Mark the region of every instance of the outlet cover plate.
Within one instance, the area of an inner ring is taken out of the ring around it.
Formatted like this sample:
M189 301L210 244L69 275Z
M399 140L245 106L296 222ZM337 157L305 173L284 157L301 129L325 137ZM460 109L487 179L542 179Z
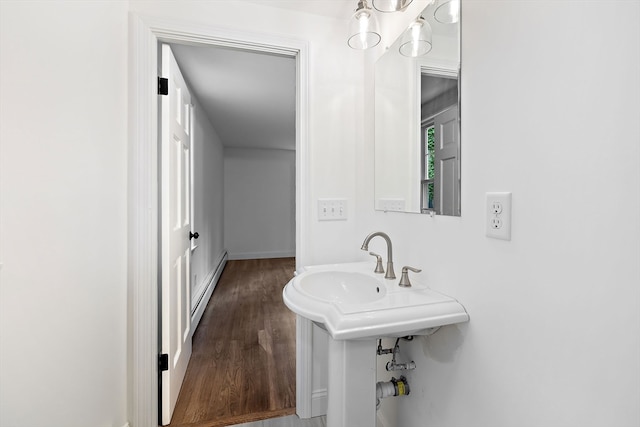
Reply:
M504 240L511 241L511 206L512 192L490 192L486 194L486 217L485 224L487 237Z

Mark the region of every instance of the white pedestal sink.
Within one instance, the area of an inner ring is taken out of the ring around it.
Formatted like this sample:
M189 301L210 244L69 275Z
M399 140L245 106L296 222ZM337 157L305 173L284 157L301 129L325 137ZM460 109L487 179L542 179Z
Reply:
M462 305L452 298L429 289L416 278L412 278L413 286L409 288L402 288L397 285L398 280L387 280L380 274L373 273L373 264L365 262L306 267L306 271L292 279L283 290L283 299L289 309L319 325L329 333L329 366L327 427L375 427L376 343L378 338L428 334L436 327L469 321L469 317Z

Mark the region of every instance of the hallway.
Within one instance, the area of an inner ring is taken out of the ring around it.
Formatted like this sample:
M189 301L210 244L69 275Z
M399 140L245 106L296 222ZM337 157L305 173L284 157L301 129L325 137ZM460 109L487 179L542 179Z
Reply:
M216 427L250 422L295 413L295 315L287 309L282 300L282 289L293 276L295 265L295 258L279 258L275 259L233 260L228 262L210 300L193 338L193 351L170 427Z

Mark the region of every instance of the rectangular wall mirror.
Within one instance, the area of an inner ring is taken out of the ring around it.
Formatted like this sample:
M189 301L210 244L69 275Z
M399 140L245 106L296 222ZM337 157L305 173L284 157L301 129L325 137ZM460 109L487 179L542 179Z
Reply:
M434 2L425 8L414 24L392 44L375 65L375 210L461 216L460 197L460 69L460 26L458 0ZM441 15L447 5L454 7Z

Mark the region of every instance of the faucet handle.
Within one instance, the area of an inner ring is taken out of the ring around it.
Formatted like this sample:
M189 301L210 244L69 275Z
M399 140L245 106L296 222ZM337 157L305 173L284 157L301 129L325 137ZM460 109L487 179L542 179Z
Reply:
M408 270L411 270L413 272L418 273L422 271L423 270L415 268L408 266L404 266L402 269L401 277L400 281L398 285L402 287L411 287L411 284L408 273Z
M376 266L374 272L377 273L383 273L385 272L382 264L382 257L379 255L373 252L369 252L369 254L376 257Z

